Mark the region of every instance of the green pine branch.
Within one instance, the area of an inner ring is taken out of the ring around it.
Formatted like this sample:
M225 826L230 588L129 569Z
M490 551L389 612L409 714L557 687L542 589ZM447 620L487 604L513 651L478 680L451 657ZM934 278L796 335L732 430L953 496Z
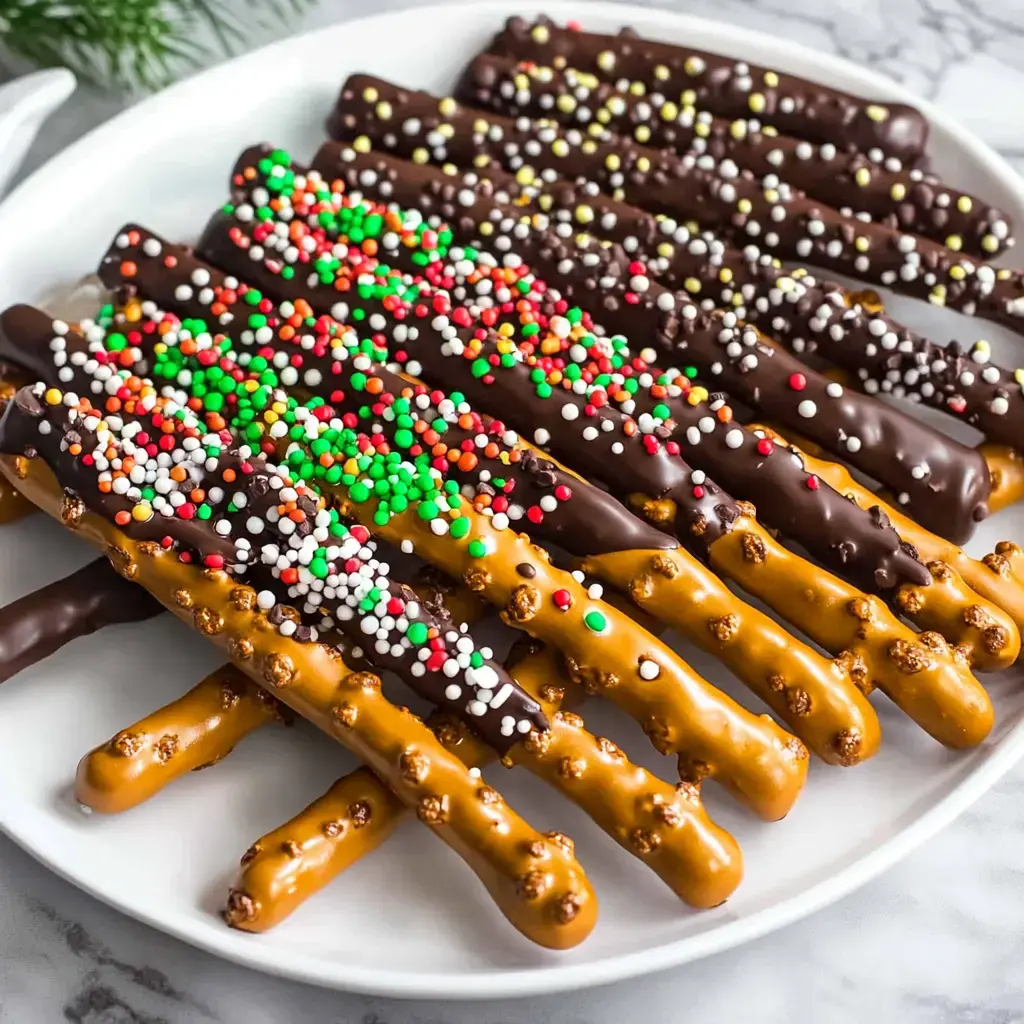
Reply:
M213 37L217 48L225 54L235 53L254 33L303 13L315 0L243 0L244 15L225 8L223 0L0 0L0 47L39 66L68 66L83 80L93 85L153 89L167 85L178 73L212 55L213 51L198 41L204 33Z

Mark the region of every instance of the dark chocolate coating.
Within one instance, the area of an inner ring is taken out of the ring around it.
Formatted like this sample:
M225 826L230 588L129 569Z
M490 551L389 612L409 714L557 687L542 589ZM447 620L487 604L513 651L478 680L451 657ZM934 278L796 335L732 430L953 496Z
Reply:
M632 255L575 233L567 237L522 221L537 205L513 205L485 182L453 176L428 165L414 165L378 153L358 154L330 142L319 150L313 166L328 180L341 179L351 187L445 218L459 239L486 248L496 235L484 239L476 229L483 220L495 226L543 279L557 284L563 296L594 312L607 331L628 334L638 347L649 340L669 356L693 362L714 390L719 385L772 420L798 431L902 495L901 503L922 525L958 543L966 541L986 513L991 481L983 455L882 402L841 387L786 352L758 341L751 346L749 332L717 322L681 333L678 307L692 305L683 293L667 312L659 304L666 292L648 273L648 289L639 295L630 288ZM813 401L817 410L810 418L801 414L802 402ZM928 474L919 480L914 473L925 466ZM371 185L367 172L372 172L378 183Z
M924 155L930 126L922 113L910 106L862 98L808 80L691 47L641 39L628 28L613 36L563 29L544 16L531 23L520 17L511 17L489 45L490 52L549 64L557 57L564 57L568 65L602 76L606 74L597 58L608 50L615 55L614 76L643 81L651 88L678 93L690 89L695 90L697 107L727 118L748 117L751 111L750 94L755 91L764 97L762 120L785 134L822 143L832 142L837 148L867 152L875 146L912 164ZM685 67L690 58L698 58L704 69L693 75ZM882 106L888 113L883 120L872 119L868 108ZM532 30L539 25L547 29L547 39L538 39ZM766 75L774 75L775 84L766 83ZM665 68L667 75L656 73L655 68Z
M72 641L109 626L142 621L156 616L164 609L145 592L119 575L104 557L89 563L70 575L47 585L0 609L0 682L4 682L25 669L47 658Z
M610 136L600 140L587 139L585 148L564 129L479 112L458 106L441 117L436 96L405 90L372 76L354 75L347 80L327 126L332 137L349 140L364 133L401 157L421 148L433 162L478 167L478 158L513 170L528 167L573 180L585 180L625 201L684 222L694 219L740 248L752 242L782 259L795 260L891 288L897 292L1000 322L1016 330L1024 329L1024 275L1017 271L999 271L932 241L847 216L784 185L766 190L747 173L728 179L700 167L695 159L643 147L631 140ZM381 99L403 114L403 131L377 118ZM427 145L426 137L442 122L451 126L452 134L435 145ZM474 125L482 118L493 130L478 134ZM380 99L370 104L362 97L371 88ZM556 139L565 144L556 154L551 145ZM415 133L404 129L411 123L419 126Z
M834 144L814 146L804 140L763 130L749 109L741 122L697 113L672 115L666 101L678 100L678 93L653 89L641 97L620 89L615 82L595 80L570 68L542 68L543 76L511 58L488 53L479 55L466 69L454 95L467 104L505 115L548 118L594 133L594 114L600 110L603 129L627 138L642 138L647 146L697 154L717 167L725 158L761 177L773 175L817 200L840 209L848 208L890 228L919 234L944 244L952 235L962 238L962 251L983 257L993 256L1011 245L1008 215L971 194L946 186L937 176L876 163L862 152L844 150ZM516 87L516 78L526 78L526 90ZM981 240L987 237L992 248L986 253ZM998 234L991 233L995 224L1003 225Z
M812 481L790 454L778 448L764 455L758 451L759 439L748 430L703 432L698 424L711 417L707 407L680 400L668 401L676 426L669 438L679 441L688 460L668 456L663 447L653 456L644 451L640 435L624 436L624 413L607 406L596 411L595 417L582 415L587 398L567 391L559 397L580 409L580 424L612 418L613 428L588 442L567 428L558 403L540 398L531 384L525 364L494 374L492 384L473 377L466 359L438 357L442 340L425 321L420 323L420 345L431 345L419 357L427 373L449 388L461 390L476 407L489 409L518 430L533 432L542 427L549 437L545 442L559 459L586 476L603 481L617 493L684 499L693 493L691 466L713 474L721 485L760 506L766 522L800 541L816 556L865 589L889 589L905 581L929 586L931 577L911 546L903 544L884 514L862 510L816 478ZM231 234L232 227L223 216L216 216L205 231L196 251L215 264L246 278L264 293L280 298L306 297L316 311L329 312L338 294L325 286L322 296L311 282L282 279L238 247ZM383 316L386 323L390 315L382 306L360 301L359 305ZM681 506L692 531L694 522L706 529L706 519L696 520L687 506ZM624 446L622 455L613 455L610 447L617 440ZM694 444L687 439L692 431L701 431L700 443ZM720 501L715 500L716 519L722 519ZM652 409L658 402L644 397Z
M101 493L97 487L96 472L60 446L67 433L64 407L45 405L26 387L8 404L0 425L0 453L42 457L68 494L110 521L119 510L130 510L133 502L123 495ZM504 714L530 721L536 729L545 729L548 723L539 705L496 664L488 663L498 676L498 687L510 682L512 689L499 714L465 715L463 701L452 701L444 695L450 679L438 671L416 676L410 670L418 659L415 647L402 656L380 655L375 650L365 655L369 664L392 670L426 700L464 715L468 724L498 751L507 751L521 736L502 736L500 722ZM234 544L215 533L209 520L154 517L147 522L132 521L122 528L132 537L149 541L169 536L183 547L202 556L219 552L230 567ZM268 472L257 458L248 461L250 472L241 471L242 459L231 453L221 455L215 475L226 467L235 468L239 479L246 479L247 507L223 516L232 522L232 538L245 537L254 543L262 542L246 528L248 518L265 510L274 500ZM0 321L12 352L31 351L32 323L34 314L36 332L45 323L48 337L50 321L43 313L30 307L16 307L18 314L13 322L5 315ZM359 646L368 642L355 617L334 630L321 630L319 642L328 646ZM280 581L261 573L258 585L276 592L280 604L287 604L286 590ZM69 350L86 348L85 338L71 330L65 336ZM74 425L86 448L94 442L83 425ZM422 607L420 616L429 627L437 624ZM52 428L45 435L37 429L44 418ZM445 645L455 657L454 643L445 639ZM20 325L29 325L25 335L17 331ZM396 588L402 589L401 580L391 578ZM301 627L293 636L303 640Z

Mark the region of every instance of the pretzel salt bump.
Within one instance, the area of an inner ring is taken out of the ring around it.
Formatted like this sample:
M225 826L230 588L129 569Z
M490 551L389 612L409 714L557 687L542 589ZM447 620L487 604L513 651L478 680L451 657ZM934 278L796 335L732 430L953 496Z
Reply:
M421 722L383 699L376 676L353 672L324 644L299 641L269 626L255 591L232 580L219 564L223 555L205 554L206 570L180 560L176 551L156 540L132 538L112 520L128 518L124 526L143 537L172 530L193 543L200 540L199 520L170 517L156 521L145 501L97 489L97 471L80 460L85 444L96 447L98 430L113 444L124 432L75 396L40 387L19 392L3 416L1 472L33 502L110 554L120 572L144 586L160 603L225 648L245 672L370 763L439 836L455 844L513 925L536 942L560 948L580 942L594 925L596 901L586 879L566 848L537 834L501 801L480 799L478 783L437 742ZM70 501L58 480L77 483L78 496ZM143 408L150 402L144 384L138 395ZM91 512L83 505L87 495L100 511ZM254 470L248 482L270 479ZM218 470L223 463L209 455Z
M871 615L879 620L880 630L873 640L874 647L870 659L873 679L917 720L944 741L958 745L975 741L983 736L992 717L983 694L964 667L953 668L947 658L937 658L934 648L926 652L917 645L913 634L906 631L882 606L880 616ZM237 267L258 279L263 293L299 295L293 284L279 276L280 266L276 252L267 254L265 261L250 259L244 248L238 249L238 242L247 238L243 227L234 227L228 238L219 234L215 243L208 229L200 248L214 255L219 263ZM853 653L852 667L862 679L865 668L858 649L861 618L849 611L855 607L862 617L865 605L855 600L861 596L854 588L829 586L830 596L827 607L834 608L839 628L844 621L849 623L850 630L838 629L854 645L852 650L845 639L838 647L833 646L837 634L835 628L824 631L826 646L836 654L843 654L843 663L850 662L845 653ZM753 524L753 530L746 528L741 531L747 539L747 551L753 551L752 543L769 558L760 557L755 562L761 573L760 585L754 588L785 615L787 608L773 598L771 580L785 565L789 571L802 562L793 556L780 561L771 556L774 542ZM493 408L504 392L492 385L474 392L472 379L463 372L457 382L463 391L480 395L480 400ZM517 395L516 401L501 407L501 411L514 416L516 407L530 408L529 417L532 423L544 422L544 407L537 411L529 405L537 400L532 398L529 389ZM643 507L660 521L679 522L678 513L670 508L672 501L643 501ZM797 611L801 626L818 639L817 633L822 632L815 624L821 610L808 606L806 597L802 597L799 604L808 607L810 615ZM574 460L586 455L587 447L574 446L563 451L556 446L566 431L553 429L547 442L562 454ZM946 673L951 684L953 677L960 676L960 681L946 689L947 684L925 686L925 679L918 674L922 671ZM636 592L650 598L655 590L664 589L660 573L646 574L642 581L642 589ZM696 521L704 524L699 532L702 543L714 545L719 533L707 534L707 526L714 523L717 517L702 511ZM961 732L962 719L956 708L970 708L970 718L981 712L976 726ZM701 489L711 494L710 504L718 508L725 499L707 479L701 481ZM818 571L805 565L799 577L807 581L802 594L814 593L814 577ZM604 569L593 562L587 562L587 569L606 578L607 567L614 566L615 556L604 560ZM598 458L590 461L588 468L600 475L608 473L609 461ZM274 221L274 209L261 206L259 211L261 223L272 225ZM671 606L671 599L666 592L657 606L663 616ZM913 706L904 699L904 694L913 695L917 701L925 694L931 694L930 700ZM287 197L287 177L283 176L276 190L284 201ZM681 482L679 488L670 491L685 501L690 489ZM136 248L130 251L133 272L140 266ZM327 214L317 202L310 216L322 218ZM389 265L402 259L401 254L388 252L386 256ZM255 169L245 169L241 176L247 182L255 177ZM308 293L315 303L320 303L311 282L307 282ZM926 706L945 689L946 695L937 705ZM647 484L664 494L666 488L660 484ZM908 672L918 676L914 680L901 678ZM296 211L304 206L300 196L296 201ZM439 365L447 370L451 360L432 365ZM296 225L293 220L290 237L294 238ZM837 604L836 597L844 594L847 598ZM118 255L112 252L111 265L115 264ZM706 554L697 543L695 553ZM948 728L954 722L961 722L953 731ZM262 234L257 241L262 243L269 237ZM506 377L503 373L494 375L495 380ZM616 479L604 476L611 485ZM690 520L684 518L680 525L688 524ZM180 255L176 251L175 259L180 262ZM325 245L332 245L329 235ZM425 354L421 358L427 361L431 358ZM408 345L404 337L399 344ZM642 469L645 462L641 461L637 464ZM108 276L108 281L114 283L115 279ZM681 532L680 537L686 540L686 535ZM326 294L322 303L329 301ZM641 453L638 460L645 460Z
M465 426L470 410L465 409L460 422L447 425L443 443L460 457L444 471L470 489L473 499L488 497L490 475L504 479L507 492L528 514L517 520L532 538L554 544L582 558L609 552L589 563L594 576L631 594L641 608L658 599L661 619L722 660L825 760L849 764L873 755L880 737L875 714L844 673L788 634L772 620L740 602L717 579L661 532L639 521L609 495L509 437L501 424ZM119 268L132 267L129 283L163 306L165 302L180 313L210 317L215 311L225 333L244 350L250 305L244 285L226 287L223 274L182 249L134 227L121 237L134 237L134 243L114 249L102 272L110 285L125 280ZM409 411L413 426L427 422L443 396L406 394L408 383L379 365L349 398L343 397L344 377L338 377L338 346L325 337L323 345L304 346L306 367L320 376L313 392L330 399L336 414L357 415L369 390L381 401L410 402L418 407ZM691 484L679 497L681 514L685 504L706 523L696 546L699 552L742 513L708 481L696 496ZM289 353L303 336L266 335L267 348ZM199 275L205 282L209 301L204 305L189 284ZM280 308L266 304L268 318L280 321ZM146 250L160 245L159 257L147 256ZM322 317L320 327L343 328ZM487 446L476 444L483 430ZM504 515L503 504L493 508Z
M613 75L598 75L572 67L561 54L550 66L485 52L471 62L456 87L455 96L466 103L507 115L543 118L551 116L594 137L606 131L633 138L642 144L697 156L698 165L731 174L749 171L765 181L782 181L843 212L941 242L959 245L960 251L979 256L993 256L1013 244L1006 215L971 194L945 186L935 175L903 166L892 156L881 162L831 141L815 145L803 138L783 135L753 115L752 109L733 119L718 117L697 108L695 91L672 93Z

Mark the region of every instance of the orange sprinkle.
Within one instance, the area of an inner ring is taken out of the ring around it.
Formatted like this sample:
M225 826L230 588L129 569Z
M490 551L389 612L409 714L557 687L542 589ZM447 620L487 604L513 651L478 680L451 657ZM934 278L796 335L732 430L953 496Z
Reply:
M478 460L476 455L472 452L463 452L458 460L458 467L461 472L471 472L478 464Z
M237 478L236 471L232 468L225 468L222 474L222 479L228 483L233 483Z
M120 272L122 277L129 278L136 276L138 268L136 264L132 261L123 261L120 266Z
M376 395L383 393L384 389L384 385L380 378L371 377L367 379L365 387L366 391L371 394Z

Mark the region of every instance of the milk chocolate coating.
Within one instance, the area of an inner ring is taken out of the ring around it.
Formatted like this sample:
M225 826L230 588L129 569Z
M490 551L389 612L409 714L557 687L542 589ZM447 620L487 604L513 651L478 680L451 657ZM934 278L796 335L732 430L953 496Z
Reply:
M461 240L492 249L496 241L507 240L541 278L557 284L563 296L596 313L606 329L653 342L664 352L695 363L710 379L772 419L801 431L903 496L903 504L925 526L960 544L970 537L977 522L986 517L990 479L983 455L886 404L841 387L782 350L749 339L751 332L712 321L691 330L679 313L692 303L684 293L675 302L653 278L657 263L640 271L647 280L642 294L630 287L636 256L578 233L566 238L547 226L537 227L528 217L537 204L526 207L510 202L476 177L457 179L430 165L415 165L378 154L361 154L328 143L318 154L313 165L328 180L340 179L352 187L444 218ZM485 237L477 230L483 221L494 229ZM815 410L809 419L802 414L809 400Z
M114 572L106 559L99 559L86 565L70 575L47 585L13 602L0 610L0 682L4 682L23 670L44 660L70 642L109 626L143 621L160 613L162 609L156 601Z
M920 160L926 148L929 126L922 113L910 106L862 98L795 76L694 48L642 39L626 27L616 35L604 35L561 28L545 16L531 22L521 17L511 17L487 48L494 53L549 64L557 57L565 57L567 65L601 75L644 81L650 89L677 92L693 89L697 106L729 119L750 116L752 92L764 97L762 119L785 134L836 145L841 150L866 152L877 147L912 164ZM598 57L609 52L614 56L614 67L607 72ZM886 111L883 118L872 107Z
M973 195L946 186L936 175L891 166L893 157L880 164L860 151L843 149L832 141L821 146L762 127L763 120L748 109L743 120L714 117L690 105L679 108L679 93L653 88L640 97L622 88L623 81L604 81L568 66L542 67L489 53L474 58L455 89L455 96L468 104L510 116L547 117L592 133L599 125L609 132L636 139L653 148L670 148L681 155L691 151L716 168L725 158L761 177L774 176L831 206L869 214L871 219L893 229L919 234L942 243L954 236L961 240L963 251L987 259L1012 246L1007 215Z

